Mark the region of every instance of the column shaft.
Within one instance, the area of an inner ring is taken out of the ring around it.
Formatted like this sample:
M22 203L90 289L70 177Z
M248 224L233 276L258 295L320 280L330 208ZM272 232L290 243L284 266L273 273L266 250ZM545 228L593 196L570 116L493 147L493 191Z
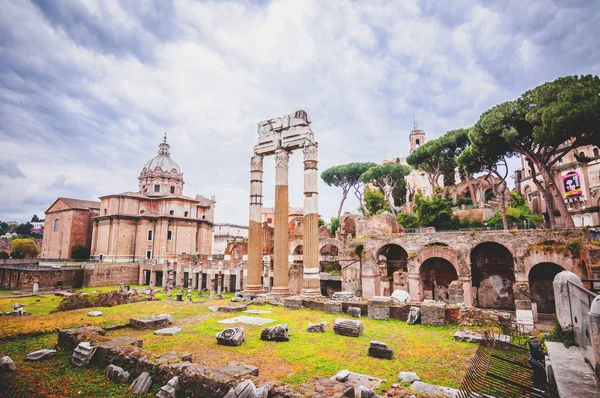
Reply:
M303 261L303 286L301 292L301 296L321 296L319 273L319 253L318 230L318 191L317 144L311 144L303 147L304 159L304 204Z
M250 206L248 245L248 260L247 267L248 277L244 289L244 293L253 295L263 293L261 278L262 240L262 185L263 163L263 157L259 155L254 155L251 160Z
M276 150L275 160L276 164L275 187L275 208L274 231L274 281L272 291L272 295L277 296L286 296L290 295L289 284L289 250L288 227L289 202L288 199L288 171L289 153L282 149Z

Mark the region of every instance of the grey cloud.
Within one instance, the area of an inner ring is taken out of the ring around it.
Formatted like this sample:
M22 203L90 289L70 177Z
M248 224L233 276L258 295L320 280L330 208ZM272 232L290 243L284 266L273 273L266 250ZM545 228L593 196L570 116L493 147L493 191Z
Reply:
M14 161L10 160L4 160L0 159L0 175L4 175L12 179L25 178L25 176L19 167Z

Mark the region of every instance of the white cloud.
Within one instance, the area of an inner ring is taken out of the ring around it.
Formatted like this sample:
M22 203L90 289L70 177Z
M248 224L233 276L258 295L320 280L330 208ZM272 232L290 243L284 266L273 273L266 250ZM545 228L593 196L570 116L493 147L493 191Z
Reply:
M320 148L320 169L351 161L378 161L407 154L413 112L431 139L451 129L469 126L489 107L512 98L541 82L563 75L597 71L600 61L596 47L585 37L598 32L597 12L591 8L560 8L552 3L544 5L517 4L506 8L458 2L452 9L428 2L273 1L266 3L176 0L172 3L153 1L134 11L127 2L86 1L35 5L27 2L8 2L0 18L0 121L0 138L5 143L3 156L24 173L16 189L6 175L0 174L0 219L17 218L24 220L44 210L58 196L80 195L84 199L137 188L137 176L144 163L155 154L164 131L168 132L172 156L183 168L186 194L217 195L217 221L245 223L248 217L249 161L256 138L256 122L303 108L309 113ZM302 205L302 154L292 156L290 171L290 199L293 205ZM327 218L338 212L339 192L320 183L320 212ZM265 201L272 204L274 167L271 160L265 162ZM355 210L359 205L350 197L344 209ZM564 51L582 58L578 63L563 57Z

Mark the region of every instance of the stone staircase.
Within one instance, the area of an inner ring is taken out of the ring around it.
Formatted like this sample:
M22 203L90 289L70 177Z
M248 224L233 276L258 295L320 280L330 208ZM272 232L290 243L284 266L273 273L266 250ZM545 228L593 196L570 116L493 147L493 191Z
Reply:
M88 342L82 342L74 349L72 357L72 363L77 366L80 367L87 365L93 357L96 351L97 347L92 345Z

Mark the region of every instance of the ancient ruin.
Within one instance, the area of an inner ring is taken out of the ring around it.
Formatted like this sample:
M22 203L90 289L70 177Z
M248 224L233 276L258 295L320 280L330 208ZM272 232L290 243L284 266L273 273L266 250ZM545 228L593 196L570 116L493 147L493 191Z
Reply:
M262 294L264 290L261 280L262 258L262 180L264 156L275 155L276 170L275 181L275 228L274 251L274 284L271 291L271 295L282 297L290 295L288 272L289 265L288 260L289 247L288 234L288 164L290 155L294 150L302 149L304 156L304 214L303 283L301 296L320 296L318 252L318 203L317 144L314 140L314 135L310 127L311 122L306 112L300 110L292 114L260 122L257 127L259 137L251 162L250 211L248 242L248 282L245 287L245 293L249 295Z

